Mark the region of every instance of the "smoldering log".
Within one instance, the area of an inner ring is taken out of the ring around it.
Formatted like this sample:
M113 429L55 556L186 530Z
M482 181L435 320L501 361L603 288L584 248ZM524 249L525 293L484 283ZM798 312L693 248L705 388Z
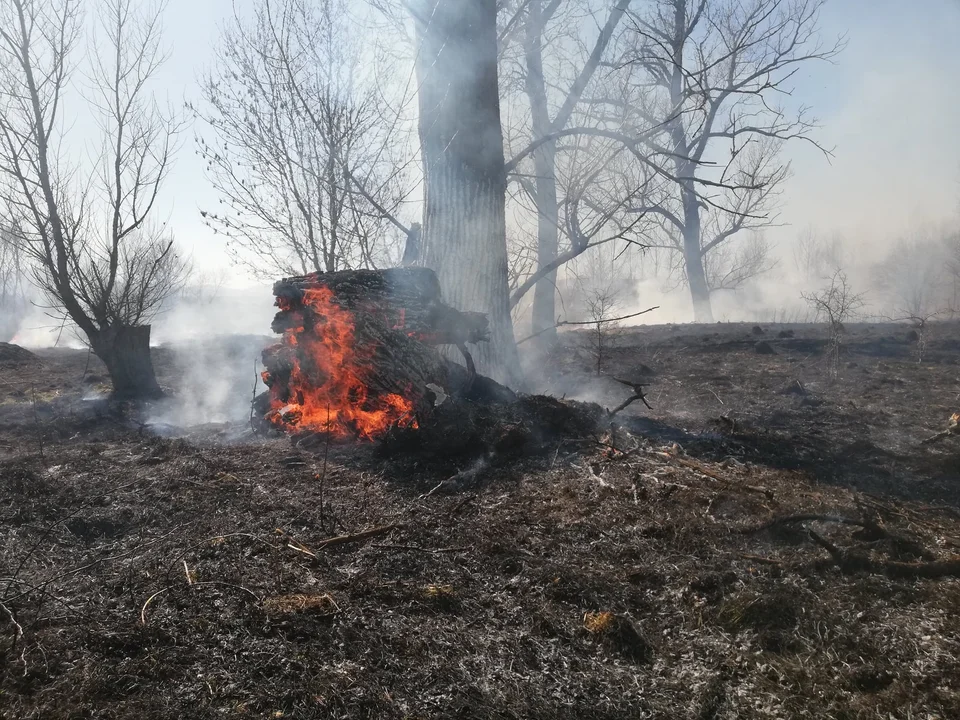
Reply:
M489 340L489 321L484 313L458 310L442 302L439 282L435 273L428 268L402 267L379 270L350 270L285 278L274 284L273 293L282 302L292 307L301 306L305 292L323 287L331 291L337 304L359 316L378 316L387 327L404 331L424 343L431 345L477 343ZM274 319L272 329L279 334L290 328L291 319L282 309Z
M432 413L435 395L426 386L437 385L455 401L512 402L517 398L509 389L475 373L468 359L466 368L443 357L434 346L451 343L467 353L466 343L484 342L488 340L487 319L483 313L463 312L442 303L437 275L425 268L395 268L386 270L361 270L309 275L279 280L273 287L280 309L271 325L275 332L285 333L284 341L263 351L264 378L269 390L257 399L256 409L263 415L287 405L305 408L306 388L322 388L339 373L349 372L362 381L362 390L345 403L370 413L382 408L387 397L399 396L405 400L419 419ZM352 366L345 369L330 362L331 355L337 355L342 332L340 310L348 312ZM297 431L299 419L281 423L286 430Z

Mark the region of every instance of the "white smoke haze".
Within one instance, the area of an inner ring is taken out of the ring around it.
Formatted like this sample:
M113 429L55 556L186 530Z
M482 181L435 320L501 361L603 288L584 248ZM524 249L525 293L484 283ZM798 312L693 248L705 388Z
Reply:
M247 288L195 287L155 321L151 340L162 352L170 354L174 371L175 395L152 408L151 422L181 428L214 423L237 423L249 417L251 397L265 388L259 378L261 350L276 339L270 336L270 326L275 310L272 294L268 285L257 285Z
M806 322L814 317L800 294L818 289L838 266L846 272L855 291L867 293L866 318L897 319L909 314L951 316L958 306L958 209L960 194L960 84L960 46L954 40L960 24L960 4L952 0L926 0L922 6L890 0L828 0L820 21L821 35L829 41L845 33L849 44L833 63L802 65L794 80L794 101L811 105L820 123L816 141L833 152L829 159L808 143L788 143L782 152L791 165L791 177L785 182L777 225L763 231L771 269L733 289L713 292L714 317L721 322ZM234 273L228 286L187 293L153 320L152 344L165 348L191 347L179 356L196 358L184 370L185 396L202 396L204 401L182 404L169 422L192 423L242 416L243 409L228 402L228 395L240 390L244 405L252 389L253 373L251 352L230 348L217 355L215 338L232 335L268 336L274 309L269 286ZM689 292L662 253L633 249L613 258L605 245L560 270L559 320L583 319L586 296L600 285L616 285L619 311L626 316L655 305L659 309L624 323L630 325L691 322L693 316ZM215 64L213 40L236 14L247 17L257 8L253 0L170 1L163 19L172 57L157 78L158 85L199 103L198 77ZM215 274L228 267L227 240L204 223L199 210L217 207L221 200L209 184L203 159L188 144L178 157L159 202L180 242L193 257L195 266ZM405 170L418 183L413 33L406 14L397 10L401 24L388 22L359 0L347 3L358 29L380 39L368 51L395 64L385 96L399 99L393 132L399 155L414 158ZM28 347L85 347L74 331L33 305L13 341ZM535 216L517 201L508 203L507 220L513 270L534 259L527 246L536 236ZM502 114L509 141L524 143L527 108L521 101L503 103ZM570 37L561 38L556 70L567 81L577 70L561 57L572 47L592 42L591 30L578 40L570 24ZM517 339L528 336L531 292L514 309ZM403 197L401 216L405 223L419 218L423 206L419 190ZM514 69L500 72L503 86L522 82ZM812 261L802 262L804 243L818 246ZM731 247L746 248L755 239L743 234Z

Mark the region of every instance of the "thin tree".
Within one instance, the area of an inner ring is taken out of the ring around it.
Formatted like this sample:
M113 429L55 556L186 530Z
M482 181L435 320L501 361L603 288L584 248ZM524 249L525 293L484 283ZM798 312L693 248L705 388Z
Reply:
M27 268L23 254L12 231L0 221L0 341L9 341L15 336L28 307L26 282Z
M360 45L346 0L269 0L258 5L249 19L237 16L221 38L215 70L202 83L203 105L192 107L214 134L210 141L198 137L198 148L207 165L208 176L221 197L219 209L205 209L202 214L212 228L227 235L234 256L257 275L266 277L387 264L398 254L390 244L391 227L406 236L413 230L398 219L405 196L404 165L393 158L390 120L381 91L384 68Z
M505 216L506 175L498 89L497 0L418 0L409 3L418 34L417 73L419 84L419 124L425 199L421 262L437 272L446 301L459 308L486 312L490 318L491 342L478 349L478 368L512 385L520 381L518 356L510 313Z
M708 256L742 233L775 223L779 188L788 175L788 164L779 158L783 142L803 139L822 149L812 137L818 123L805 107L791 108L780 99L790 94L789 81L803 63L831 59L842 49L843 41L825 45L819 40L818 17L825 0L655 0L628 11L630 30L614 64L620 73L610 75L602 95L591 98L606 118L634 131L645 130L646 163L662 182L660 193L636 210L659 215L661 222L659 247L678 254L690 292L697 322L712 321ZM714 275L731 278L730 268ZM750 275L734 268L733 276Z
M557 166L558 134L569 126L598 68L631 0L618 0L601 11L591 11L582 0L519 0L502 26L501 45L516 37L521 51L516 59L529 109L528 137L525 150L513 158L509 165L518 169L517 177L524 182L537 212L536 269L532 310L532 331L538 334L538 342L548 345L556 341L556 288L561 229L560 212L562 201L558 194ZM559 26L590 28L592 21L598 22L598 31L593 43L583 43L577 35L565 43ZM566 44L577 46L565 60L558 59L559 47ZM519 163L529 153L531 162ZM546 55L554 49L552 64ZM571 75L569 80L559 78L561 74ZM526 293L526 284L520 287Z
M843 338L846 331L845 324L856 318L866 303L864 293L855 293L847 275L842 269L837 268L824 286L818 291L801 293L801 297L815 313L815 320L827 323L829 336L828 345L828 370L833 377L839 377L843 342Z
M103 5L94 48L89 48L90 66L84 111L96 118L100 149L90 168L68 161L64 127L82 108L73 104L71 77L84 48L80 47L82 16L78 0L5 0L0 6L0 80L6 104L0 118L0 196L11 214L16 241L34 267L34 280L56 310L65 314L81 331L109 371L116 395L131 397L157 396L163 394L156 380L149 349L150 320L168 296L177 292L188 268L177 254L171 235L153 219L159 189L169 172L180 122L152 99L148 85L165 58L160 42L162 5L147 7L134 0L108 0Z

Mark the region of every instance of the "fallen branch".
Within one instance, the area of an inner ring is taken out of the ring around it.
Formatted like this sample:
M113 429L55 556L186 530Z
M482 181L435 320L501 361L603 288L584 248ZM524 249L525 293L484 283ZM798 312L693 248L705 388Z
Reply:
M611 418L634 402L638 400L642 401L645 406L649 409L653 409L645 397L642 385L617 378L612 378L616 381L631 388L634 394L618 406L613 410L608 413Z
M822 514L796 514L787 516L776 517L758 526L739 529L738 532L742 534L755 534L779 525L803 522L828 522L852 525L879 531L883 534L887 534L881 527L875 524L843 516Z
M827 551L843 573L867 572L886 575L895 578L918 578L937 579L947 577L960 577L960 557L956 556L948 560L920 562L907 562L874 560L862 553L842 550L815 532L808 529L808 534L812 541Z
M946 429L921 441L921 445L933 444L948 437L960 435L960 414L954 412L949 419Z
M18 622L13 612L2 602L0 602L0 610L3 610L14 629L14 636L10 646L11 651L16 647L17 643L24 633L22 626Z
M642 311L619 317L604 319L585 321L561 321L552 326L544 328L522 339L517 341L517 345L521 344L535 338L544 333L557 328L568 326L575 326L594 325L604 323L617 322L633 318L654 311L661 306L654 306Z
M672 453L662 452L658 452L657 454L667 458L682 466L693 470L711 479L721 483L731 490L745 490L762 494L770 500L774 500L774 493L767 488L759 486L739 484L734 482L696 461L684 458Z
M765 564L769 565L778 566L783 565L782 561L776 559L758 555L744 553L740 553L740 558L761 564Z

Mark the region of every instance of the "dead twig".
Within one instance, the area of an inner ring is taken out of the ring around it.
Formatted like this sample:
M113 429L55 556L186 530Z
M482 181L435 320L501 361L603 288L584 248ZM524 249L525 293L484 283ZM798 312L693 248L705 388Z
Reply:
M642 401L647 408L653 410L652 406L648 402L644 394L642 385L614 377L613 379L618 382L629 387L633 390L633 395L628 398L613 410L608 413L611 418L634 402L638 400Z
M45 461L43 435L43 431L37 408L37 399L35 386L31 385L32 409L34 423L36 428L39 454L41 459Z
M0 609L4 612L14 629L14 636L10 646L11 653L15 648L20 638L23 637L24 632L22 627L18 622L14 614L7 605L0 601Z
M328 401L327 408L325 431L325 439L323 459L321 472L317 478L319 482L320 526L326 532L325 519L325 483L327 471L328 457L330 442L332 433L330 431L330 405ZM332 529L335 529L335 525Z
M782 561L773 558L745 553L740 553L740 558L760 564L764 564L776 566L783 565Z
M252 393L252 398L250 408L249 424L254 435L258 435L258 430L255 421L255 408L258 384L259 382L259 375L257 371L258 361L255 357L254 362L254 381Z
M759 486L739 484L728 479L699 462L689 459L681 457L673 453L665 452L658 452L657 454L671 460L677 464L695 471L711 479L721 483L728 488L732 490L745 490L762 494L770 500L774 500L774 493L769 489Z
M936 579L947 577L960 577L960 556L955 556L947 560L919 562L908 562L875 560L862 553L842 550L809 528L807 534L813 542L828 552L841 571L848 574L864 572L887 575L894 578L915 579L919 578Z
M661 306L654 306L639 312L613 318L608 318L596 320L571 322L573 321L561 321L554 325L541 330L517 341L517 346L535 338L542 334L551 330L566 326L574 326L595 325L603 323L608 323L617 322L633 318L653 311Z

